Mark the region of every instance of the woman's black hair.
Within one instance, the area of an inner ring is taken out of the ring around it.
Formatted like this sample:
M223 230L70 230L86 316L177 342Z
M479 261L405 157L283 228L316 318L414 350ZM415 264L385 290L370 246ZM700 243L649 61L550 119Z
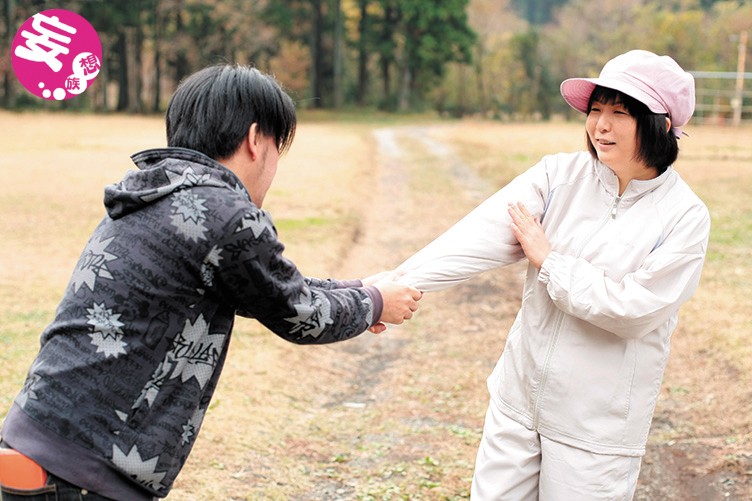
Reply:
M262 73L254 67L224 64L207 67L186 78L180 85L170 100L166 115L167 140L168 146L189 148L201 152L215 160L229 157L236 152L253 123L257 123L260 132L275 139L278 148L281 154L290 147L296 130L296 116L294 103L272 76Z
M655 114L643 103L619 91L601 86L596 86L590 97L588 105L588 115L594 102L608 104L622 104L628 113L636 119L637 126L636 130L638 149L636 154L637 160L643 161L647 165L657 169L659 175L675 162L678 156L678 140L672 131L666 127L666 114ZM586 133L588 149L593 157L597 159L597 153L594 146Z

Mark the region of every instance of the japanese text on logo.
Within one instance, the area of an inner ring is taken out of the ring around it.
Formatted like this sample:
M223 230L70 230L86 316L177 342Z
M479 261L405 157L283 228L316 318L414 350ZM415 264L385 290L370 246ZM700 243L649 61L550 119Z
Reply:
M102 54L101 43L95 30L83 17L70 11L59 9L42 11L28 19L19 29L14 38L11 57L14 71L19 80L28 91L37 96L46 99L64 100L80 95L89 87L101 69Z

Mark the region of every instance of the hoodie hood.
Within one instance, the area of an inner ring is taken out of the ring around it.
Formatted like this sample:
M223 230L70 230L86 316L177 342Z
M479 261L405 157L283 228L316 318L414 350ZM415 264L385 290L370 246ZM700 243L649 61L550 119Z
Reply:
M117 219L143 208L177 191L194 186L208 186L221 187L234 186L236 191L248 195L239 178L231 171L218 162L197 151L183 148L158 148L142 151L130 157L139 170L130 170L119 183L105 186L104 204L110 218Z

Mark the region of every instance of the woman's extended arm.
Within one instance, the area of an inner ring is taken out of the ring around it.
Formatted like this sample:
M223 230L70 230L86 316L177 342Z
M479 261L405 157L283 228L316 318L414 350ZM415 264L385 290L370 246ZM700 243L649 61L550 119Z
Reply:
M510 227L509 202L522 201L534 215L540 218L543 213L549 189L545 162L541 162L515 179L481 204L461 220L398 267L397 271L401 276L400 281L424 291L436 291L450 287L488 270L516 262L523 258L524 254Z

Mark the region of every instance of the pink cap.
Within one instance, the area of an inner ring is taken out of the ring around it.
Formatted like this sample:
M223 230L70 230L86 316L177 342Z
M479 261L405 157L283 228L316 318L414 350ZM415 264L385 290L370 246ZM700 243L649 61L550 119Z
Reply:
M619 91L643 103L654 113L667 114L672 122L672 129L677 138L682 134L681 128L690 120L695 108L695 87L692 75L684 71L670 56L659 56L646 50L632 50L616 57L606 63L598 78L571 78L563 81L560 87L561 94L571 107L586 114L590 95L597 85Z

